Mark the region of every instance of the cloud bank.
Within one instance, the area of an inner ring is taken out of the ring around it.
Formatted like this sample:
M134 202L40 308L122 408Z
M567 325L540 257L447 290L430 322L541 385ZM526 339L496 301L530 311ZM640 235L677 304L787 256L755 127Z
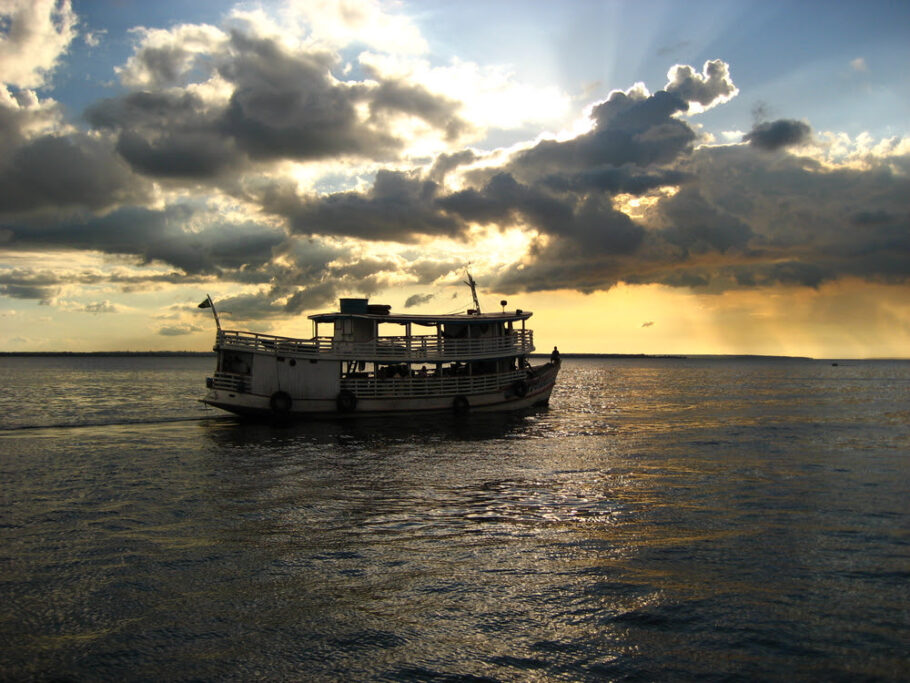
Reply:
M269 320L326 305L343 292L371 293L396 284L429 285L459 269L463 260L419 248L436 240L463 246L468 254L478 235L522 231L525 248L480 274L487 288L503 293L565 289L592 292L617 285L655 283L709 293L780 285L812 287L845 278L904 284L910 276L909 144L896 138L873 148L855 144L845 153L803 120L782 119L757 123L738 144L714 145L693 118L738 96L730 65L717 58L701 66L671 65L664 87L652 93L641 84L613 91L587 108L588 128L574 136L546 134L508 150L479 148L487 130L467 114L471 107L432 84L424 68L402 66L426 49L412 25L365 2L362 13L338 14L320 30L301 13L284 25L260 12L232 12L221 26L189 25L135 31L135 51L119 69L117 94L89 105L78 120L38 91L76 37L77 20L68 2L11 3L5 13L11 29L0 42L0 245L6 252L67 251L106 254L139 269L126 284L112 271L97 276L111 286L134 287L146 267L149 284L219 282L237 286L221 307L239 318ZM0 271L0 295L51 302L63 286L85 284L85 275L19 268ZM370 29L381 18L388 30L410 38L394 42ZM161 327L164 336L191 333L187 324ZM372 50L353 57L348 47L360 40ZM101 314L115 310L104 300L86 309ZM429 302L429 295L414 295L406 305Z

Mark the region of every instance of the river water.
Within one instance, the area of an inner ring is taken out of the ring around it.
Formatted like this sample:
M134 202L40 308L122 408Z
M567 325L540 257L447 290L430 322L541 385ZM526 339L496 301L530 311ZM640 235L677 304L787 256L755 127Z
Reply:
M910 658L910 362L723 359L566 359L549 408L520 414L312 421L288 426L244 423L197 403L215 361L208 358L0 358L0 680L250 680L507 681L694 680L908 680Z

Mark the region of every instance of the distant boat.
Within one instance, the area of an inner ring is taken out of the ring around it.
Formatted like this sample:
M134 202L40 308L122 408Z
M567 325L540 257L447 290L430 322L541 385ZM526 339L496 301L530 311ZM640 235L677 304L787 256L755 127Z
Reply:
M469 278L476 307L463 313L436 315L394 314L387 305L371 305L367 299L340 299L339 311L313 314L314 337L305 339L222 329L210 297L200 307L212 307L218 328L215 346L217 365L214 375L208 379L203 403L238 414L285 417L325 414L349 415L387 413L506 411L547 404L561 365L558 356L545 363L532 366L527 357L534 351L533 332L525 326L532 313L519 309L494 313L480 313L473 280ZM402 326L404 334L383 334L388 326ZM331 336L319 336L320 325L331 325Z

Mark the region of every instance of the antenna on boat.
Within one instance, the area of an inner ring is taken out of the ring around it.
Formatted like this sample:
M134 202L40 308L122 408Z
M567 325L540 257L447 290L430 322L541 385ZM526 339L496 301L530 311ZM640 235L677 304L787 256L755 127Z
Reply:
M465 282L470 288L471 290L475 313L480 314L481 311L476 291L476 283L473 278L469 270L466 267L465 271L467 279Z
M198 305L198 308L211 308L216 324L217 328L220 332L221 328L219 317L213 301L208 293L206 299Z

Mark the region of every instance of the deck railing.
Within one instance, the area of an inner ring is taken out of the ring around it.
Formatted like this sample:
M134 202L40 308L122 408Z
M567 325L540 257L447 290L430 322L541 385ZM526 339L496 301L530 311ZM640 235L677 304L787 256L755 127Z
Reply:
M286 354L311 358L329 359L430 362L437 361L479 359L529 354L534 351L532 330L516 330L504 336L471 339L465 338L457 339L434 335L404 336L390 336L363 342L344 341L328 337L301 339L238 331L222 330L217 334L218 346L228 346L234 349Z
M472 376L417 377L395 378L357 378L341 379L341 389L351 391L359 398L392 398L429 397L466 395L503 390L527 376L525 369L510 372Z
M251 389L251 380L249 375L245 375L225 372L215 372L211 384L211 388L237 392L242 393L248 393Z

